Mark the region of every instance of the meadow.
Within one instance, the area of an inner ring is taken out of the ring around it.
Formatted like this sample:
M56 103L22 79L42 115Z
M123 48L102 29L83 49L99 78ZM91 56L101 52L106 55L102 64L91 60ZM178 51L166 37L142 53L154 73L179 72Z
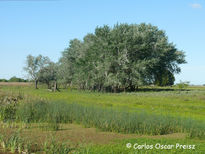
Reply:
M185 89L179 89L176 87L141 87L138 92L125 93L127 92L115 93L104 93L89 91L82 91L75 89L60 89L60 92L50 92L42 85L36 91L31 84L23 85L14 84L9 86L4 84L0 86L0 133L1 151L19 152L36 153L205 153L205 87L189 87ZM184 145L195 145L194 149L175 148L177 143ZM173 149L165 149L160 145L174 145ZM134 149L135 143L142 146ZM130 143L131 147L127 148L127 143ZM146 145L153 145L153 148Z

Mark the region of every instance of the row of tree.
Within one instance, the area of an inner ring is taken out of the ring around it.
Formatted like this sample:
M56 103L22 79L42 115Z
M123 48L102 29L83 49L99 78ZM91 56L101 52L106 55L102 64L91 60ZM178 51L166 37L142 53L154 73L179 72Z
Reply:
M98 27L95 30L94 34L88 34L81 40L75 39L70 41L69 47L64 50L60 59L59 62L55 63L51 62L48 57L38 56L37 58L30 55L27 58L27 63L25 69L36 83L36 89L38 81L46 83L49 87L51 82L57 83L58 82L63 83L66 85L75 86L81 89L85 89L101 91L111 91L115 92L123 90L126 91L131 91L135 90L140 86L153 84L161 86L173 85L175 79L173 74L181 72L179 65L180 64L186 63L184 52L178 50L173 43L169 43L168 38L164 31L160 30L155 26L142 23L144 24L117 24L112 28L108 26Z
M8 79L0 79L0 82L27 82L29 81L21 78L19 78L15 76L14 76L12 77L11 78L7 80Z

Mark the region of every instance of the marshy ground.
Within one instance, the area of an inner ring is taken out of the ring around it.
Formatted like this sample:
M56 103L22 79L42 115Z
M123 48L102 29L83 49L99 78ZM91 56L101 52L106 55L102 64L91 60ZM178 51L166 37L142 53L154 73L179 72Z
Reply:
M190 87L181 91L175 87L161 88L146 87L137 92L127 93L102 93L86 91L82 91L67 89L61 89L61 92L52 93L42 86L36 91L28 82L26 86L23 84L0 84L0 89L1 101L16 101L24 105L18 105L15 109L13 123L6 115L2 121L0 128L0 134L4 135L4 140L18 132L15 142L23 140L30 143L30 149L42 153L46 151L52 153L52 146L58 145L57 149L61 149L65 148L69 153L133 153L137 152L146 153L205 153L205 124L205 87ZM135 149L126 147L126 143L153 144L159 143L164 144L192 144L196 145L196 149L192 150L178 149L165 150L153 149ZM11 151L11 139L8 143L7 151ZM62 147L59 143L66 144L69 148ZM14 97L18 97L17 101Z

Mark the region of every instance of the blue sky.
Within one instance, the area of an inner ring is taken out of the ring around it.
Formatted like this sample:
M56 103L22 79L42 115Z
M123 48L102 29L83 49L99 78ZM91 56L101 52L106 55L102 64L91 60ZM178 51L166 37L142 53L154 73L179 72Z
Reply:
M26 57L29 53L35 56L39 54L50 57L55 63L60 57L62 52L68 45L70 40L75 38L82 39L84 35L90 32L94 32L95 26L101 26L105 24L112 26L117 23L150 23L166 31L170 42L176 43L177 48L186 52L186 56L187 64L181 65L182 71L179 75L176 75L176 82L183 81L189 81L193 84L205 84L205 13L205 0L0 0L0 78L9 78L13 76L21 77L25 77L25 73L22 68L24 68Z

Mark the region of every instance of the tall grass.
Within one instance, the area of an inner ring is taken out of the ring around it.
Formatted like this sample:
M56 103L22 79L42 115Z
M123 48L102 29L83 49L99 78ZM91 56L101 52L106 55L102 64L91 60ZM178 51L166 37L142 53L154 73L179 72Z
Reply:
M169 116L161 115L157 115L140 112L129 112L113 110L112 108L104 108L97 106L91 106L74 103L70 104L63 102L53 102L36 101L29 103L23 103L18 106L16 113L16 122L34 123L46 123L53 124L54 130L58 128L60 123L74 123L82 124L87 127L95 127L105 131L117 132L128 133L147 134L152 135L160 135L178 132L182 132L189 133L189 137L198 137L200 138L205 137L205 123L200 122L192 119L184 118L178 118Z
M42 88L36 90L32 88L34 87L1 86L1 90L5 93L6 92L10 92L17 93L20 91L24 93L24 96L27 96L29 99L38 97L51 100L62 100L69 103L72 102L97 105L102 106L112 106L113 108L134 111L137 109L141 109L150 112L148 113L161 114L168 114L176 117L180 116L181 117L186 117L204 121L205 117L205 108L204 104L205 98L205 87L199 87L195 89L191 89L190 91L180 91L176 90L172 91L149 91L145 92L121 93L116 94L106 93L90 92L86 91L66 90L61 89L61 93L52 93Z
M27 141L29 140L23 140L25 139L21 137L19 131L14 131L9 137L6 135L0 133L0 149L1 147L4 152L10 151L12 153L26 153L26 154L39 152L39 153L58 154L67 154L72 151L76 149L74 148L72 148L67 144L63 142L64 143L57 142L53 136L50 140L45 140L42 145L34 144L33 144ZM1 150L0 153L2 152Z
M104 108L101 106L96 106L84 105L76 103L71 104L64 102L48 102L44 100L40 99L24 102L26 101L17 101L22 99L22 97L17 98L13 97L1 97L4 99L0 99L0 120L5 122L9 122L38 123L47 123L48 128L54 130L60 129L60 123L70 123L74 122L77 123L82 124L87 127L95 127L105 131L128 133L159 135L167 134L177 132L183 132L188 133L190 137L196 137L201 138L205 137L205 123L194 120L190 118L170 117L172 116L164 115L149 114L141 111L129 112L118 110L111 108Z
M29 142L25 142L20 136L19 131L17 131L15 132L8 137L9 136L4 136L4 135L0 133L0 145L3 149L5 151L10 151L12 153L18 152L19 153L30 153L31 151L31 144Z

